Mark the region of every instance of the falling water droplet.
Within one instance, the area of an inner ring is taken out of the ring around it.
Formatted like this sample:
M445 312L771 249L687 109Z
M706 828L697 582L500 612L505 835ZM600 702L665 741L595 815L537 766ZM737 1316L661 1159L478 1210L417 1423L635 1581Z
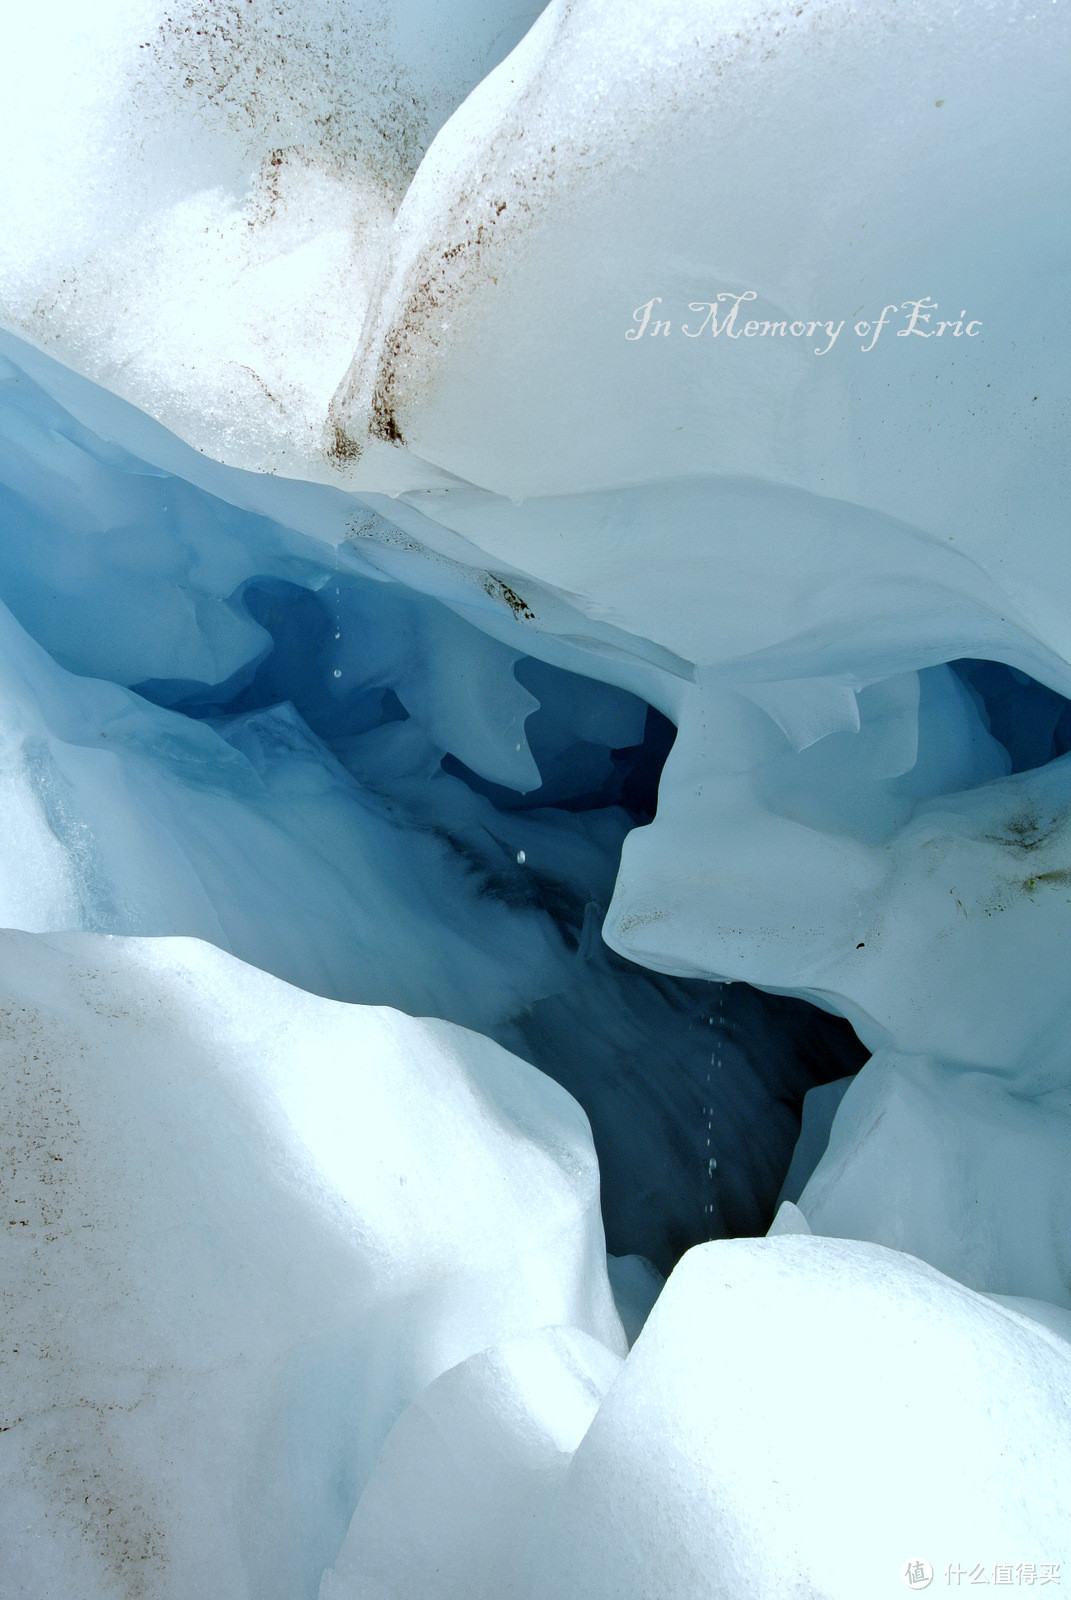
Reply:
M522 849L517 852L516 859L517 863L523 865L526 860L526 852Z
M336 668L333 673L334 678L337 679L341 678L342 674L340 669Z

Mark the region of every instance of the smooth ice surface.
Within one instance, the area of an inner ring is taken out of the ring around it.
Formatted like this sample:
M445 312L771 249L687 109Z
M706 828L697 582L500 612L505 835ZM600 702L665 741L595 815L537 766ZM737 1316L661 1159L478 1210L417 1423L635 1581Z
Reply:
M337 1561L324 1578L318 1600L501 1600L525 1592L526 1576L569 1461L621 1366L620 1357L578 1329L553 1326L475 1355L434 1382L395 1424L360 1503Z
M584 1114L556 1084L486 1039L445 1023L330 1002L291 988L202 943L2 934L4 1193L0 1310L4 1413L0 1444L0 1562L5 1600L121 1600L138 1593L162 1600L312 1599L390 1425L433 1378L475 1352L551 1323L579 1330L610 1364L626 1347L605 1274L597 1167Z
M806 1218L795 1203L785 1199L780 1205L766 1237L776 1237L783 1234L811 1235L812 1231Z
M780 1200L794 1203L798 1201L805 1186L826 1151L834 1118L852 1079L844 1078L819 1086L808 1092L804 1099L801 1120L801 1130L781 1189Z
M996 1305L911 1257L870 1244L804 1237L716 1242L689 1251L672 1274L620 1375L577 1450L540 1542L542 1559L526 1595L564 1600L730 1600L742 1594L761 1600L814 1593L832 1600L893 1600L904 1592L901 1568L914 1556L928 1561L942 1586L948 1564L963 1570L1024 1562L1065 1564L1071 1552L1071 1523L1065 1489L1071 1469L1071 1345L1046 1329Z
M648 1260L639 1255L619 1256L609 1255L607 1263L608 1275L616 1304L630 1347L637 1339L664 1284L664 1278Z
M0 503L5 531L0 550L0 581L5 600L46 649L70 669L131 684L164 674L219 683L262 654L271 641L227 599L255 571L283 575L296 568L278 528L205 494L179 476L151 466L101 432L79 423L61 402L14 360L0 356ZM12 355L22 354L11 340Z
M920 1256L975 1289L1042 1300L1071 1309L1071 1103L1067 1094L1030 1095L992 1074L962 1070L930 1059L882 1053L873 1056L849 1087L834 1120L827 1150L799 1198L799 1206L815 1233L871 1240Z
M414 476L411 503L517 573L554 584L586 609L699 665L755 657L756 679L821 675L844 637L870 662L978 630L1066 657L1070 573L1060 538L1064 501L1056 418L1067 337L1050 323L1048 280L1062 249L1059 159L1068 137L1059 66L1069 42L1063 8L919 6L908 28L895 5L826 8L650 5L641 12L603 0L551 4L518 50L469 98L440 133L408 192L388 242L388 260L334 415L354 447L398 440L396 487L430 461L465 482L432 490ZM841 334L828 356L813 354L818 337L742 336L746 320L831 319ZM929 337L900 336L903 302L920 295L938 302ZM703 303L748 292L736 327L714 339ZM657 295L671 333L637 338L633 310ZM897 320L866 354L854 320L878 320L882 301L897 308ZM981 324L974 338L934 329L962 311ZM349 466L354 484L373 473L372 457Z

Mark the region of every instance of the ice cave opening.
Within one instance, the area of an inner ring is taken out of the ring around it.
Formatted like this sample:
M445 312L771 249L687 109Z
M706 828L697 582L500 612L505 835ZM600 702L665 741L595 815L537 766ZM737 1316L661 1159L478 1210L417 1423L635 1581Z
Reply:
M659 777L675 738L671 720L634 693L499 643L442 600L366 566L347 542L327 565L316 543L148 464L89 430L25 372L12 365L0 405L5 448L0 497L7 531L0 553L0 599L53 662L47 667L68 695L106 696L105 683L128 684L122 806L91 772L68 772L35 730L26 793L68 858L53 906L11 904L12 925L85 928L114 934L196 933L330 998L428 1012L480 1029L563 1084L588 1113L599 1158L603 1212L610 1255L646 1258L665 1276L685 1250L704 1239L766 1232L792 1155L806 1092L856 1072L867 1054L845 1022L800 999L649 971L611 950L600 937L626 835L655 817ZM125 825L177 831L180 863L147 841L149 871L107 857ZM214 792L213 814L194 821L182 798L192 778L201 807ZM190 877L213 904L208 923L191 900ZM217 681L198 680L183 664L207 666Z
M659 779L676 737L671 719L631 691L541 658L482 633L458 607L362 564L347 542L327 565L316 545L96 438L27 374L13 368L5 392L3 600L66 672L130 685L142 761L188 728L209 781L239 806L221 837L248 831L240 801L249 763L273 795L269 830L291 853L279 884L266 884L263 862L231 863L218 885L231 923L211 936L329 998L433 1012L483 1031L560 1082L588 1113L600 1165L602 1209L610 1255L648 1259L664 1277L688 1248L706 1239L765 1233L781 1198L796 1199L822 1153L837 1104L869 1053L845 1019L802 998L649 969L616 953L600 936L627 837L656 818ZM919 755L900 785L920 798L1044 766L1071 748L1071 708L1061 694L998 660L961 659L920 672ZM78 906L49 923L119 933L205 931L174 884L148 909L108 878L75 787L39 756L29 784L79 869ZM852 735L832 735L803 751L777 788L780 808L806 825L826 826L841 791L851 795L847 829L880 838L909 799L881 799L875 812L835 765L806 772ZM385 863L426 852L418 886L372 876L363 839L368 832ZM336 882L316 884L300 854L316 833L315 866ZM193 572L203 595L192 613L181 592ZM86 530L111 522L117 530L91 548ZM804 1099L814 1089L803 1140L798 1139ZM201 876L198 839L183 840ZM199 654L216 681L193 676ZM288 879L285 916L274 898ZM322 829L325 799L336 814ZM156 612L146 628L146 593Z
M526 655L502 666L536 703L524 722L524 736L540 781L523 791L482 776L448 749L414 783L411 768L366 764L364 736L410 718L394 686L412 674L409 645L422 634L420 617L442 611L435 599L337 572L320 574L311 588L278 578L250 578L227 602L250 617L271 640L262 654L221 685L157 679L133 686L146 699L224 731L259 713L288 706L356 782L368 784L404 825L430 831L460 857L480 895L549 921L568 956L568 984L498 1022L491 1035L566 1087L588 1114L600 1166L602 1211L610 1256L650 1261L664 1279L687 1248L706 1239L765 1233L781 1200L797 1201L825 1149L844 1090L868 1056L846 1020L801 1000L731 984L653 974L615 954L598 937L626 833L655 819L659 778L676 733L668 717L623 691ZM961 659L948 663L991 741L975 780L1039 768L1071 750L1071 701L1003 661ZM530 853L529 829L561 811L579 815L605 854L597 894L592 876L578 883L566 855ZM334 996L377 1001L390 998L389 987ZM958 766L949 788L963 785L964 773ZM926 772L925 748L914 772ZM614 734L636 741L614 747Z
M415 684L423 617L443 617L440 603L404 589L331 571L310 588L279 578L251 578L229 600L269 636L265 652L220 686L158 679L133 686L145 698L235 738L242 720L287 707L353 781L370 789L400 825L429 833L458 857L477 903L487 899L547 925L559 949L562 988L497 1021L491 1035L566 1087L589 1115L600 1165L602 1209L611 1256L645 1258L665 1277L685 1250L704 1239L765 1232L773 1216L798 1133L803 1097L817 1084L846 1084L868 1055L846 1022L795 998L763 994L750 987L654 975L608 949L599 938L624 836L656 815L658 780L675 733L669 718L626 692L528 656L501 664L535 703L522 728L541 781L524 792L483 777L448 749L414 775L408 752L403 765L368 757L388 739L406 740L409 716L397 689L419 707L427 687ZM358 975L354 987L333 997L390 1004L392 984L370 985ZM562 826L587 845L583 871L561 841Z

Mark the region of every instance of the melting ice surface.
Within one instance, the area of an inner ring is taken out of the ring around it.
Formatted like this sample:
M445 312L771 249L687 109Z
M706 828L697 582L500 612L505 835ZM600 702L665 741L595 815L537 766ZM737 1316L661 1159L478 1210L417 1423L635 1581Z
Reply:
M0 1592L5 1600L710 1600L887 1597L922 1583L1053 1584L1071 1575L1071 965L1071 579L1056 424L1066 332L1053 316L1067 21L1062 9L899 7L624 6L614 0L378 7L348 0L227 7L110 0L88 17L27 16L13 32L0 275L0 1100ZM843 316L830 352L683 333L687 308L752 288L762 317ZM863 355L853 319L922 293L979 317L984 339L889 334ZM655 292L669 332L625 342Z

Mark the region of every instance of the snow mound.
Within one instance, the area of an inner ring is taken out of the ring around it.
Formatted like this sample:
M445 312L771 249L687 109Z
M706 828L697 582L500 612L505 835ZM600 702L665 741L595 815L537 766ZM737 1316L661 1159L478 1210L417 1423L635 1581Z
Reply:
M431 1380L477 1351L548 1324L563 1324L623 1355L626 1346L606 1278L596 1163L584 1114L562 1089L488 1040L448 1024L326 1001L296 990L196 941L0 934L5 1209L0 1306L5 1373L0 1458L0 1556L6 1600L119 1600L136 1593L163 1600L313 1599L390 1425Z
M876 1246L803 1236L717 1242L691 1250L673 1272L627 1362L577 1449L540 1540L541 1560L525 1596L583 1600L726 1600L743 1594L758 1600L813 1594L832 1600L894 1600L904 1592L903 1567L917 1557L932 1567L935 1585L961 1581L1014 1582L1017 1564L1060 1566L1071 1553L1071 1525L1064 1490L1071 1467L1071 1344L905 1255ZM994 1580L997 1565L1013 1576Z

